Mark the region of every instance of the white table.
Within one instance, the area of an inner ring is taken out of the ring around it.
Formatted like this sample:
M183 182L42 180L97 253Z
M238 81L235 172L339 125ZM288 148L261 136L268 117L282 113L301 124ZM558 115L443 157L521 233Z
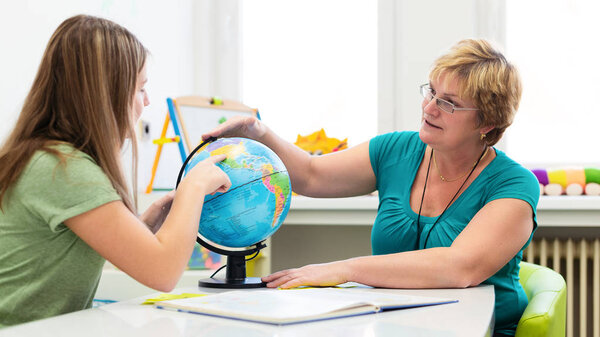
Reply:
M36 337L41 336L116 336L132 337L173 336L240 336L244 337L337 336L343 337L366 336L458 336L490 336L493 329L494 319L494 291L492 286L486 285L473 288L457 289L400 290L390 289L377 289L377 291L403 294L459 299L458 303L391 311L374 314L283 326L265 324L162 310L141 303L155 294L60 316L7 328L0 330L0 336ZM216 292L214 289L190 287L176 289L173 293L177 294L187 292Z

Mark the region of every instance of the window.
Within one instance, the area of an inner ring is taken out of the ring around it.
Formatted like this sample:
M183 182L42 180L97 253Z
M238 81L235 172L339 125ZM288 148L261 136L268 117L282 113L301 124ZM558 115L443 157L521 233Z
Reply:
M598 136L600 121L600 106L594 100L600 93L600 69L597 64L600 57L600 46L597 42L600 25L597 15L600 11L600 3L596 0L576 0L530 1L508 0L506 10L506 54L519 68L523 83L523 94L521 104L514 123L506 132L506 150L511 157L527 166L544 165L598 165L600 161Z
M294 142L298 134L306 135L324 128L328 136L340 139L347 138L350 146L369 140L377 131L377 1L367 0L354 1L340 0L321 1L317 0L289 1L267 0L242 1L242 70L242 101L247 105L258 108L263 120L284 139Z

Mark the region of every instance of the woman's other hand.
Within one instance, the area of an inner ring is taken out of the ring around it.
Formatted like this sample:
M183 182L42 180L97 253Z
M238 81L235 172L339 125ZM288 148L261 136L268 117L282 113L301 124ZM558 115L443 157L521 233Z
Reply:
M272 288L292 288L300 286L332 286L350 281L349 276L349 264L344 261L337 261L329 263L308 265L300 268L284 270L272 274L262 278L262 281L267 283L267 287Z
M202 139L205 140L212 137L216 138L223 137L243 137L258 140L265 135L268 129L260 120L252 116L235 116L230 118L225 122L221 124L208 133L202 135Z

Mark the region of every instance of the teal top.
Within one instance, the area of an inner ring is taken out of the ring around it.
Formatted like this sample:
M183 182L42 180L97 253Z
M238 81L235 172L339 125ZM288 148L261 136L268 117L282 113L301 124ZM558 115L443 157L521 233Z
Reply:
M537 226L536 209L539 198L539 184L533 173L507 157L502 151L494 149L497 155L442 215L435 227L431 228L437 217L420 216L421 230L419 249L438 247L449 247L478 211L490 201L505 198L521 199L530 204L533 211L534 228L528 242L502 269L482 283L494 285L496 298L495 307L495 333L514 335L517 324L528 302L526 295L519 282L519 264L522 259L522 251L529 243ZM410 194L412 185L426 150L426 144L421 141L417 132L394 132L375 137L369 143L369 153L372 167L376 177L376 186L379 193L379 206L377 215L372 231L372 250L374 255L395 253L413 250L417 247L417 214L410 208ZM423 246L426 236L431 231L426 247Z
M0 327L22 323L91 307L94 296L105 260L67 227L64 221L108 202L120 199L108 178L92 158L68 145L60 145L55 148L65 155L65 162L61 163L57 156L40 150L35 153L17 181L5 197L0 217Z

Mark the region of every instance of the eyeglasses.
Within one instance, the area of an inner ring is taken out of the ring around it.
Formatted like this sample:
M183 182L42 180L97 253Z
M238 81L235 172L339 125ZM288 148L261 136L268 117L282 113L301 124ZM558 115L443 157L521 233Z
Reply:
M480 109L474 108L458 108L452 103L443 99L436 97L433 93L431 88L429 84L424 84L420 86L420 92L423 97L428 101L430 101L435 98L436 100L436 106L442 110L448 113L452 113L455 111L468 110L475 111Z

